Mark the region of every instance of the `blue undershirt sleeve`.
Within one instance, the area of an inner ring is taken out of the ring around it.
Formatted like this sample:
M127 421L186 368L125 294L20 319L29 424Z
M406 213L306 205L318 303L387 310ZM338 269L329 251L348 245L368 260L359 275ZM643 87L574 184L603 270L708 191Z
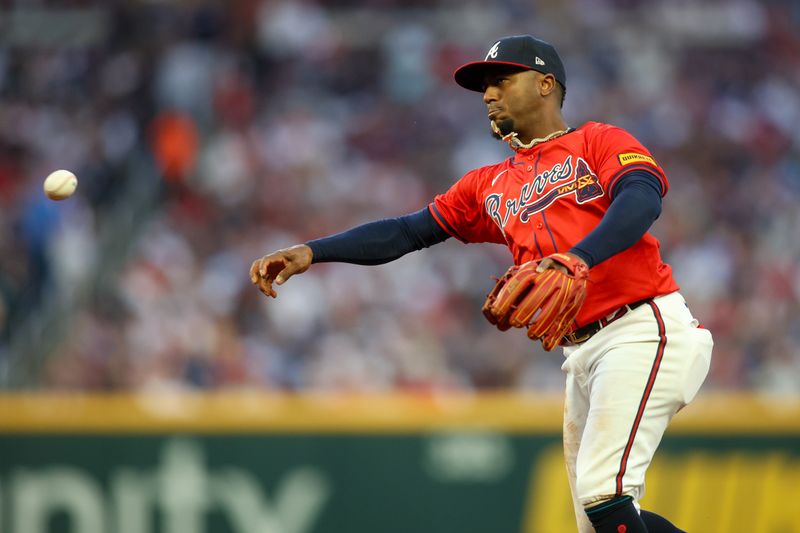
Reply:
M570 251L585 260L590 268L623 251L638 242L661 213L662 188L659 180L655 175L645 170L634 170L621 177L611 192L612 202L597 227L573 247Z
M445 241L450 236L439 226L427 207L416 212L399 217L371 222L334 235L310 241L306 243L313 251L312 263L331 262L341 262L365 265L374 265L383 264L397 259L408 253Z

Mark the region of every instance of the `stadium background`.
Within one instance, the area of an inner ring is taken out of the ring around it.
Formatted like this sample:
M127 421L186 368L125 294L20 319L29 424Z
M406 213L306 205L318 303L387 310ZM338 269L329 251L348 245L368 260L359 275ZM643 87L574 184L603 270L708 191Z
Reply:
M594 119L626 127L647 145L670 177L671 189L654 231L691 307L716 337L712 370L698 404L678 416L647 487L655 505L700 531L800 531L800 520L789 512L800 487L800 80L800 5L789 0L696 1L582 0L539 2L376 1L182 1L100 2L0 2L0 414L0 532L22 533L47 531L320 533L334 531L542 531L544 520L570 528L557 455L562 377L558 354L545 354L524 336L493 331L478 312L483 296L510 259L504 248L446 243L384 266L320 265L281 288L278 301L267 300L248 282L249 263L267 251L369 221L419 209L468 169L503 158L506 148L490 138L481 100L451 82L455 66L480 56L497 36L530 32L556 44L568 70L565 116L572 126ZM71 168L80 178L78 195L62 203L49 202L40 191L43 178L55 168Z

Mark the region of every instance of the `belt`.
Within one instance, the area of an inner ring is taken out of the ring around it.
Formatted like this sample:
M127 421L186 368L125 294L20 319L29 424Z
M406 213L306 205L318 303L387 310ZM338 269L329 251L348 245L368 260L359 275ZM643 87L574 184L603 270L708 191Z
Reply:
M603 328L625 315L626 313L635 309L646 303L650 302L653 298L648 298L625 305L608 315L594 322L587 324L576 330L565 335L562 339L561 344L568 346L582 343L586 341Z

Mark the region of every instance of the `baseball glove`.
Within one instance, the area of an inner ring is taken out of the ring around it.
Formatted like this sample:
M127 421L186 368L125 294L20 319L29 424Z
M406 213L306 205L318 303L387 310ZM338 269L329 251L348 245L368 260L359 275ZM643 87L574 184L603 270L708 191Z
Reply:
M483 313L489 321L503 331L513 327L528 327L528 337L535 340L541 340L544 349L549 351L559 344L562 338L570 329L586 297L586 285L588 278L588 266L576 258L564 254L556 253L547 257L565 268L566 273L556 268L549 268L540 272L536 270L541 261L532 261L518 266L514 264L497 283L488 295L483 307Z

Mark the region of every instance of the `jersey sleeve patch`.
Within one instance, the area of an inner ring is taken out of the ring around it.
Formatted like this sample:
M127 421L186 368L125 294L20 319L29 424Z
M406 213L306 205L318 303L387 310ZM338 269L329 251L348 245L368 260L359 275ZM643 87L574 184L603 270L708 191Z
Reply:
M651 157L647 155L636 153L619 153L618 156L619 163L623 166L636 163L641 163L643 162L658 166L655 160Z

